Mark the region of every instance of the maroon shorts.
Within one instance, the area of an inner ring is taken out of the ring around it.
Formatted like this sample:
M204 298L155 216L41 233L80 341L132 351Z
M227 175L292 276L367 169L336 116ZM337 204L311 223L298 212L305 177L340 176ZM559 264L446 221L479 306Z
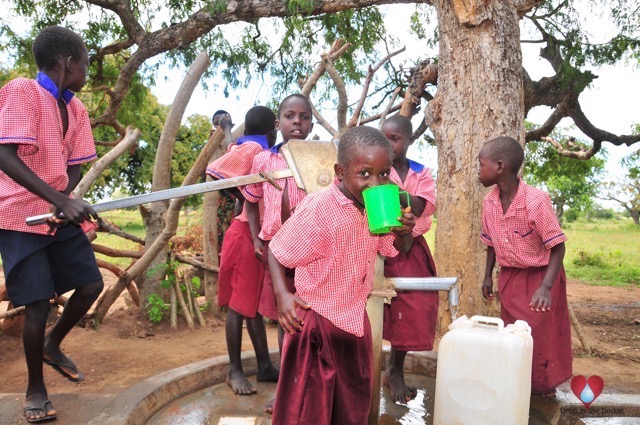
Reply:
M398 291L397 296L391 299L391 303L384 306L383 339L388 340L394 350L403 351L431 351L433 347L438 316L439 293L435 291ZM414 239L411 249L405 253L399 253L396 257L385 260L384 277L436 277L435 264L427 244L423 236L419 236Z
M219 291L218 296L218 306L226 306L244 316L254 318L258 310L262 289L265 268L262 262L255 255L249 224L234 218L224 237L221 252L221 257L218 278Z

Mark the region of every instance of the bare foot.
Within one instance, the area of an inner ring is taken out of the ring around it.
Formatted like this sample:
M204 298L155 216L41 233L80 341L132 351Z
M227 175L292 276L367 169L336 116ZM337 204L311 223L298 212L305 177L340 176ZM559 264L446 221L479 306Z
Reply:
M272 414L275 401L275 398L274 398L264 404L264 411L267 413Z
M391 392L391 397L394 402L405 403L416 397L417 392L415 388L407 386L405 382L403 373L393 373L390 371L383 375L383 384L389 387Z
M235 370L229 370L225 381L232 389L235 394L242 395L250 395L254 394L258 391L247 379L242 372Z
M268 382L277 382L279 375L279 369L270 364L266 370L258 370L257 375L257 381Z

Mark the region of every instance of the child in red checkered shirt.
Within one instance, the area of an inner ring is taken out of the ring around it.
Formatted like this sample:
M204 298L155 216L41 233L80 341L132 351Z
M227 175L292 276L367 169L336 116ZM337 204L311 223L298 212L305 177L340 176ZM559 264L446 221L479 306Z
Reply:
M290 216L298 204L306 195L305 191L297 187L295 181L293 177L277 181L282 189L277 188L268 182L244 186L241 190L246 201L247 211L250 216L249 223L254 242L255 254L266 262L269 241L282 225ZM282 100L279 106L276 127L281 133L283 142L266 151L259 153L254 159L251 173L269 172L275 170L289 168L279 149L291 139L306 139L313 127L312 119L313 115L312 106L308 98L301 94L293 94ZM259 308L260 314L272 320L278 320L277 310L270 273L266 270ZM264 205L264 218L261 224L256 220L258 204L261 200ZM288 270L286 279L289 287L293 289L293 270ZM271 412L273 404L270 400L265 406L265 412ZM279 348L282 344L283 332L279 325Z
M85 314L101 292L103 283L90 243L79 225L97 214L86 202L69 198L70 194L80 180L81 164L97 158L88 115L85 106L72 94L81 90L86 81L89 58L84 42L77 34L65 28L53 26L42 30L34 40L33 52L39 71L36 80L17 78L6 84L0 91L0 247L9 297L14 306L26 306L23 333L23 343L28 373L28 381L23 414L28 423L56 419L56 412L49 400L43 377L43 361L75 383L84 378L72 361L60 349L61 341ZM51 308L50 298L74 290L65 306L62 314L51 330L45 335L45 329ZM55 208L55 217L46 224L30 227L25 224L25 218L45 212L51 205Z
M224 237L220 256L218 305L228 307L225 329L230 364L226 382L236 394L249 395L256 393L256 389L244 375L241 359L242 325L246 318L247 328L257 357L257 381L277 381L279 370L273 366L270 358L264 321L258 309L265 267L263 262L254 255L254 246L245 209L233 220ZM255 156L264 150L273 146L276 139L275 123L276 117L272 110L263 106L255 106L246 113L244 136L228 147L227 153L209 164L206 171L213 179L222 179L250 174L250 170ZM232 194L239 199L243 199L240 190L232 190Z
M563 263L566 237L559 225L548 194L524 183L517 175L524 159L523 147L512 137L500 137L486 142L479 154L479 180L486 187L496 185L485 198L483 205L483 222L481 239L488 247L485 277L482 288L484 299L494 300L492 274L496 260L500 267L498 286L501 304L501 317L507 325L523 319L531 326L533 341L532 393L554 397L557 386L569 379L572 375L571 333L566 292L566 279Z
M269 265L278 307L279 321L286 333L282 350L281 373L277 388L272 424L276 425L305 424L363 424L367 422L372 392L372 343L371 330L365 307L368 295L373 287L374 267L377 254L392 257L409 249L413 240L412 231L416 223L414 215L407 211L398 219L403 225L387 236L371 235L365 215L362 192L367 188L389 182L393 152L384 134L370 127L358 127L347 130L341 138L335 171L339 181L326 190L307 196L298 206L296 211L274 236L269 247ZM295 268L295 295L285 284L285 268Z
M412 142L412 125L409 119L400 115L394 115L384 121L381 130L390 142L394 152L393 165L390 176L391 181L409 194L413 213L417 216L416 225L413 230L413 243L410 250L385 261L384 268L384 277L436 277L435 264L424 235L430 228L432 223L431 217L436 209L436 198L435 183L428 168L406 157L407 151ZM400 291L384 308L384 317L383 338L391 343L389 362L383 382L390 387L392 398L395 402L405 403L416 396L416 390L406 385L403 372L404 362L408 351L429 351L433 349L438 311L438 293L434 291Z

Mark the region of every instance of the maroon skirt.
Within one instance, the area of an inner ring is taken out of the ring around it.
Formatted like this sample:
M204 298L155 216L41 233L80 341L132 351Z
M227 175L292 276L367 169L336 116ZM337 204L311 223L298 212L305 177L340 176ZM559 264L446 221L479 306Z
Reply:
M571 331L566 292L566 278L564 268L560 270L554 282L551 292L551 311L543 312L531 311L529 304L533 294L540 285L546 271L546 267L529 268L525 269L502 267L499 274L499 292L501 303L501 317L506 325L513 323L517 320L525 320L532 329L533 344L532 393L549 393L572 376L572 358Z
M297 313L304 322L302 331L294 334L286 334L284 339L280 374L277 386L272 424L277 425L308 424L321 425L363 425L367 423L372 391L372 346L371 327L365 310L364 315L364 337L357 337L336 327L328 320L312 310L305 310L298 308Z
M271 276L268 269L268 262L266 257L269 241L265 241L263 252L264 252L263 261L265 265L265 271L262 290L260 296L258 311L262 316L274 321L278 321L278 311ZM286 284L288 289L293 293L295 293L294 277L294 269L286 269Z
M385 304L384 311L383 339L389 341L393 349L399 351L429 351L433 350L438 313L439 296L437 291L398 291L397 296L392 299L390 304ZM399 253L397 257L385 259L384 273L385 277L436 277L435 263L423 235L414 239L411 249L405 253Z
M254 255L254 248L248 223L234 219L225 234L222 245L220 265L218 277L218 306L227 306L231 309L246 317L255 318L261 297L265 269L264 264Z

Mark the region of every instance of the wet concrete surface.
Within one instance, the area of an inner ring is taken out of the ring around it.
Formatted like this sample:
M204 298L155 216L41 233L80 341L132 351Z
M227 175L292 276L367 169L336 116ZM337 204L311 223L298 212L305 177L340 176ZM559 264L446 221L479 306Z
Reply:
M250 396L240 396L233 394L228 386L224 383L218 384L178 399L165 407L148 421L148 425L195 425L248 424L265 425L271 423L270 419L271 415L264 412L263 408L266 402L274 397L276 384L257 382L252 381L258 390L257 394ZM416 398L405 404L396 404L389 398L389 388L381 388L381 411L380 424L431 425L433 417L433 396L435 392L435 379L416 375L406 375L408 385L418 388Z
M276 384L255 382L255 357L249 352L242 354L244 370L258 389L258 394L250 396L236 396L224 382L228 363L227 355L201 361L154 376L115 394L50 394L50 398L58 412L58 419L55 424L84 425L156 425L160 424L183 425L266 425L270 423L270 415L263 412L263 405L274 396ZM640 394L601 394L588 412L570 389L567 383L559 388L556 400L532 396L529 425L640 425ZM426 375L435 375L435 356L410 353L405 366L416 374L406 374L408 384L417 388L418 394L416 398L405 405L393 403L389 398L389 388L382 387L380 424L431 425L433 420L433 406L436 380ZM0 425L25 424L22 413L24 394L0 394ZM272 353L272 360L277 362L277 351Z

